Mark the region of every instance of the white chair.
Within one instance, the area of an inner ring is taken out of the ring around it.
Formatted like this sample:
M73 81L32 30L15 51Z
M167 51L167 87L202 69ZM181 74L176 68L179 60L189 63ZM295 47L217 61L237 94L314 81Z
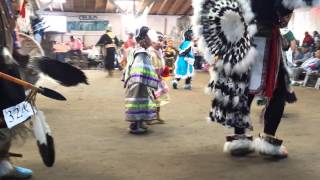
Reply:
M320 89L320 78L318 78L316 83L315 86L316 89Z

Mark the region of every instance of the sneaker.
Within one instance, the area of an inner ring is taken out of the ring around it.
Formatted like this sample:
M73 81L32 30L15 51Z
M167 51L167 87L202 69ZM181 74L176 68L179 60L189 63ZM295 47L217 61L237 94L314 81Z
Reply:
M145 121L143 122L141 122L140 127L143 129L147 130L149 128L144 124L147 123L145 124L150 125L148 123L151 121Z
M186 84L184 87L185 90L191 90L192 88L191 84Z
M32 177L33 171L29 169L23 167L17 166L15 166L13 171L8 174L4 176L4 179L28 179Z
M132 134L137 134L135 135L141 134L145 134L147 131L147 129L142 128L140 123L138 122L132 122L129 127L129 132Z
M172 85L173 89L178 89L178 83L177 82L173 82Z
M225 153L229 153L233 156L245 156L249 154L254 152L254 149L252 145L253 140L252 136L240 135L233 135L231 136L227 136L226 138L226 142L224 146L224 151Z
M261 155L270 158L282 159L288 157L288 152L285 146L282 145L283 141L273 136L267 135L263 135L259 134L259 137L254 140L254 147L257 152Z

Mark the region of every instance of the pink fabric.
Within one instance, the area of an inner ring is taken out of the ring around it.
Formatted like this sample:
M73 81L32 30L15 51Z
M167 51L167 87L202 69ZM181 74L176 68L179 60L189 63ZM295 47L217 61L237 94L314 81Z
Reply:
M71 50L82 50L83 46L80 40L76 39L74 41L70 41L65 44L69 46Z
M124 45L125 49L132 47L133 49L135 46L135 41L132 39L128 39L125 43Z

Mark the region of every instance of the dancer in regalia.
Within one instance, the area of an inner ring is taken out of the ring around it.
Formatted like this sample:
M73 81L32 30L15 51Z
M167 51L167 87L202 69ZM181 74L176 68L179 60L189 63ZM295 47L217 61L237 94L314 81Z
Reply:
M164 55L165 63L166 66L170 68L169 69L170 73L173 72L174 68L174 66L177 56L178 52L176 48L174 47L174 43L173 39L169 38L168 40L167 38L167 46L164 51Z
M192 51L192 47L193 31L189 29L184 34L184 40L180 46L179 49L179 55L177 60L175 63L175 67L174 74L175 79L173 80L172 85L174 89L178 89L178 83L181 79L185 79L185 84L184 89L186 89L191 90L192 86L191 85L192 77L194 73L194 61L195 61L193 52Z
M107 29L105 34L102 35L97 43L97 46L101 46L104 50L105 48L105 55L104 64L105 68L108 72L108 76L111 77L113 76L113 73L115 61L116 48L119 44L119 40L118 39L113 32L112 29L111 25L108 25Z
M150 50L151 57L152 61L152 65L153 65L160 81L158 88L155 92L157 108L157 116L155 120L157 120L160 124L164 124L164 120L160 118L160 107L165 105L165 104L169 103L169 98L168 94L169 88L165 81L163 76L165 69L165 61L164 61L162 49L163 45L163 41L164 37L162 33L158 32L157 33L158 37L158 41L157 42L153 42L151 47L149 48Z
M201 43L207 60L212 60L214 56L219 56L218 60L211 62L214 66L214 72L208 87L212 89L214 93L214 98L212 101L212 108L210 112L210 120L234 129L234 135L228 136L224 147L224 151L233 155L245 155L255 151L259 153L270 157L285 158L288 156L288 152L281 139L276 137L276 133L279 126L286 102L293 102L295 98L288 84L288 74L282 54L282 46L279 28L286 26L294 9L303 6L312 6L319 5L319 1L305 0L253 0L249 1L245 0L194 0L193 5L195 9L194 22L194 28L201 38ZM264 132L257 137L254 141L249 132L253 129L250 119L250 108L253 98L257 94L267 97L268 101L264 115Z
M128 57L128 61L125 73L124 79L126 91L125 103L126 111L126 120L130 122L129 128L129 132L133 134L143 134L147 132L147 127L143 124L149 121L151 121L155 119L157 115L157 106L155 100L155 91L158 87L160 82L157 74L151 62L151 57L148 49L151 45L151 39L156 42L156 36L149 28L144 26L139 29L136 34L136 40L139 46L133 50L132 56Z
M32 170L13 165L9 160L10 155L9 151L11 146L11 142L13 138L22 135L22 137L25 137L23 132L26 128L22 125L13 129L8 129L3 116L2 110L15 105L25 100L26 96L23 87L12 83L2 79L0 79L0 111L1 109L0 118L0 179L5 178L28 178L32 176ZM18 67L15 60L13 60L12 55L13 50L15 41L12 34L14 33L15 25L15 12L12 8L11 0L0 1L0 12L2 12L0 15L0 57L0 72L8 74L12 76L20 78Z

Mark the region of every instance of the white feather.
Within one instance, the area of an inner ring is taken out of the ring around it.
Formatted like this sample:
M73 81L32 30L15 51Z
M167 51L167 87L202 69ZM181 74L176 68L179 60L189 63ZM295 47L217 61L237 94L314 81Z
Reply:
M239 93L243 94L247 85L244 83L239 83L238 85L238 89L239 87L242 91Z
M253 37L257 32L257 26L254 24L252 24L248 26L248 32L250 37Z
M208 124L212 124L213 122L210 117L206 117L206 120Z
M222 93L220 89L217 89L215 92L215 96L213 97L217 100L221 102L223 99Z
M221 27L224 31L224 33L226 37L229 42L238 42L241 38L243 35L245 31L245 27L243 23L242 21L241 23L241 18L238 13L235 12L230 10L226 10L224 16L221 17Z
M239 100L239 96L235 96L233 99L233 107L236 107L238 105L240 98Z
M255 61L257 59L258 51L253 47L251 47L243 60L238 63L234 66L232 74L233 73L235 73L240 75L248 71L251 66Z
M251 124L250 121L250 116L244 116L243 118L243 122L245 122Z
M195 0L191 2L194 10L194 14L192 17L193 30L195 35L195 36L199 38L198 43L199 49L204 55L204 59L211 65L214 63L212 58L213 56L208 48L207 44L204 40L201 32L202 28L201 21L201 12L202 6L205 1L206 0Z
M18 64L14 58L12 56L9 50L5 47L2 49L1 55L4 57L4 63L8 65L14 64Z
M254 140L253 145L256 151L260 153L271 155L283 155L283 152L286 152L286 150L285 146L282 145L278 146L273 145L266 141L262 138L259 137Z
M221 72L224 67L223 65L223 61L222 60L218 60L216 64L215 63L215 67L219 73L220 72Z
M41 144L47 144L46 134L49 134L50 136L51 132L49 126L47 125L45 116L43 112L39 110L35 113L33 121L33 128L34 134L37 140Z
M227 105L229 102L230 97L231 96L227 95L223 97L223 105L226 106L227 106Z
M238 0L238 2L240 5L243 11L243 15L246 23L248 24L253 20L255 16L253 12L252 13L251 5L251 1L245 0Z
M209 87L205 87L204 90L204 94L209 95L213 93L213 89Z
M208 70L209 72L210 78L210 82L217 82L219 76L217 72L213 70L213 68L211 65Z
M224 65L224 70L227 76L229 76L231 73L232 67L231 66L231 62L230 64L229 62Z
M235 150L240 149L245 149L254 150L253 146L252 145L252 141L247 139L240 139L238 140L234 140L230 142L225 142L223 151L226 153L229 153Z

